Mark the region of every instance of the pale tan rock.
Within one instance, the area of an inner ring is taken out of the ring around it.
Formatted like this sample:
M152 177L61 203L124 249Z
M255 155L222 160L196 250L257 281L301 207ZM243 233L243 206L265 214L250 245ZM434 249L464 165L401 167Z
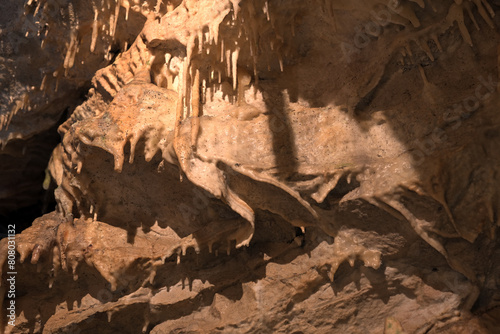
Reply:
M3 323L6 332L18 332L289 333L493 333L499 330L498 252L499 166L498 65L497 4L486 1L268 1L188 0L140 3L128 1L93 3L93 16L84 10L85 0L68 7L70 22L61 71L85 71L94 85L86 99L59 128L62 139L50 158L49 169L56 186L57 211L39 218L17 238L19 290L28 292L18 296L18 326L14 329ZM77 65L79 59L127 33L129 28L141 34L107 66ZM131 8L138 19L121 27L119 18ZM79 48L79 33L89 40L89 52ZM107 32L102 42L98 37L99 24ZM14 106L30 105L32 98L25 98ZM2 255L8 252L5 238L0 244ZM20 135L9 129L8 140Z

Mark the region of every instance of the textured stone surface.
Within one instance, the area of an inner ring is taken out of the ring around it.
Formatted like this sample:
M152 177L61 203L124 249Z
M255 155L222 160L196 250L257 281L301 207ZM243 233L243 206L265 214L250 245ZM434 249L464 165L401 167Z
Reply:
M21 47L14 34L26 34L34 23L44 32L42 21L62 28L26 41L48 43L43 52L59 67L51 82L60 84L57 91L48 88L47 78L30 76L34 90L13 89L27 84L21 79L0 81L11 86L0 98L16 101L2 109L0 131L4 156L17 154L20 141L44 146L46 129L59 123L60 142L50 156L46 188L55 189L56 211L37 218L31 227L16 236L17 264L16 328L2 322L5 332L82 333L93 332L220 333L495 333L499 329L499 247L498 238L500 126L498 85L499 71L498 5L493 1L280 1L276 0L208 1L77 1L70 4L39 0L22 6L2 5L30 27L1 27L10 44ZM39 52L34 48L12 53L8 61L24 64L19 73L39 72L42 65L22 60ZM15 184L5 182L5 208L16 204ZM90 81L92 85L82 104L73 100ZM7 239L0 241L4 285ZM0 175L16 164L2 159ZM48 156L42 155L36 167L43 170ZM24 159L37 159L29 149ZM29 173L28 166L17 169Z
M17 2L5 1L0 4L0 154L1 163L0 170L1 201L0 215L5 215L14 210L36 203L42 191L41 187L48 158L58 137L55 130L68 112L72 110L83 101L95 71L110 63L114 57L131 44L139 33L146 18L139 12L132 10L125 21L125 11L121 11L117 20L111 19L110 14L115 12L115 1L95 1L91 0L79 1L40 0ZM92 49L92 30L98 33L95 44ZM6 165L15 161L15 165L28 167L13 169ZM116 34L110 36L113 25L117 25ZM20 152L35 152L20 158ZM99 9L99 14L94 22L95 10ZM19 188L12 184L13 180L17 181Z

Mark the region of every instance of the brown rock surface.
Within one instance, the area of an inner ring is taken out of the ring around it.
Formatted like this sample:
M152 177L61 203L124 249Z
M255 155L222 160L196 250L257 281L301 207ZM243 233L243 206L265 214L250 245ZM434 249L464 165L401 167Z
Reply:
M0 23L0 86L5 87L0 96L0 175L2 210L24 207L37 196L38 177L22 177L45 170L52 147L45 188L55 189L56 210L37 218L29 228L16 236L16 327L9 324L9 239L0 241L3 298L1 330L10 333L354 333L486 333L500 332L500 246L498 241L500 128L498 4L494 1L379 0L283 1L278 0L80 1L30 0L25 5L3 4ZM60 142L55 148L48 129L59 124Z

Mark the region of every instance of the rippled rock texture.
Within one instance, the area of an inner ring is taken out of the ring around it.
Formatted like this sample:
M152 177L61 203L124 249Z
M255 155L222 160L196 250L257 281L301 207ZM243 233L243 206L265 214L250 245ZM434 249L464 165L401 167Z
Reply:
M57 202L56 211L39 216L28 229L17 235L16 327L9 326L5 312L9 298L4 298L1 328L8 333L142 333L494 333L500 329L499 164L500 149L499 82L500 47L498 11L497 1L269 0L178 0L172 1L30 0L23 4L2 4L0 53L0 100L0 161L1 209L7 213L36 201L46 168L44 186ZM0 242L4 294L8 244L6 238ZM60 141L51 139L50 130L58 126Z

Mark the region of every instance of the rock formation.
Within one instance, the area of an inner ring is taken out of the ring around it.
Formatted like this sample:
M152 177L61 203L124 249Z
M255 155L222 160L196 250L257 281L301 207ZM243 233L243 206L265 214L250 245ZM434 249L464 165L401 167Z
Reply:
M355 0L157 0L29 0L24 4L0 4L0 83L2 87L0 117L0 215L39 201L41 182L58 203L54 211L40 216L23 232L0 241L2 277L2 331L9 333L377 333L493 333L500 330L500 245L497 237L500 203L500 144L499 87L500 43L498 14L500 3L484 0ZM9 297L9 247L15 239L16 298ZM15 299L15 327L11 325L7 306ZM56 126L61 140L53 139Z

